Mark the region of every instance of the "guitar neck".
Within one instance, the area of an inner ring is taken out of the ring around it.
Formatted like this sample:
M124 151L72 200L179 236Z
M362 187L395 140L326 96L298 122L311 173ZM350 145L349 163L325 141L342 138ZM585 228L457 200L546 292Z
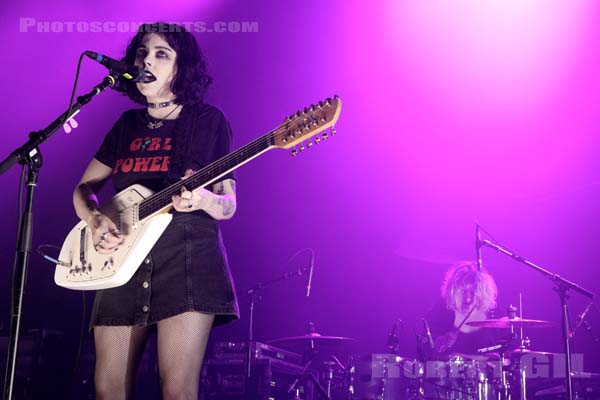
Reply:
M339 116L341 109L341 100L336 96L314 104L287 117L280 126L246 145L206 166L186 179L173 184L161 191L156 193L139 203L138 218L142 220L158 213L168 210L172 204L172 196L181 193L181 189L184 185L190 191L210 184L271 148L278 148L289 149L299 145L300 152L304 150L304 141L331 127L331 135L335 134L333 127ZM323 140L328 139L327 132L322 135ZM320 139L317 135L314 142L319 143ZM298 150L294 149L291 154L296 155ZM308 142L307 146L311 146L313 142Z
M172 203L172 196L180 193L183 185L189 190L193 190L207 185L215 181L226 174L232 171L271 148L274 143L274 131L271 131L246 145L206 166L186 179L171 185L161 191L156 193L144 200L139 205L139 219L142 220L152 215L160 212L170 207Z

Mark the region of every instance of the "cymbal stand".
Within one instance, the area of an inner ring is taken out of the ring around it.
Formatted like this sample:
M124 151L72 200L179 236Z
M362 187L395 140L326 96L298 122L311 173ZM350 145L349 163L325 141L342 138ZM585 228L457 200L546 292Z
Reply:
M526 367L523 363L519 362L519 376L520 398L522 400L526 400L527 395L526 390ZM524 338L523 325L521 325L519 331L519 349L525 349L526 342ZM519 293L519 308L520 318L523 319L523 312L522 293Z

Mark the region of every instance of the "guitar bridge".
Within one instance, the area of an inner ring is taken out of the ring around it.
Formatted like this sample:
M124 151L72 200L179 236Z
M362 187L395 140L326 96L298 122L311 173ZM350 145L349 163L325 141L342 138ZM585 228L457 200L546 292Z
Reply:
M80 234L80 241L79 245L80 255L80 261L82 265L85 265L85 258L86 252L85 254L86 244L86 230L87 228L83 229L81 229Z

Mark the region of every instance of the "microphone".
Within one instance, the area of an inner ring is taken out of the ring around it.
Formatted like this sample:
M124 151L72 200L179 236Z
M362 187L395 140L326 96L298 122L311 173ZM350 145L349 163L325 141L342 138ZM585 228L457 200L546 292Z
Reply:
M399 333L400 324L402 324L402 319L398 319L393 322L392 327L388 336L387 344L387 348L391 351L395 353L400 342Z
M482 270L482 261L481 246L482 248L481 234L480 227L478 223L476 223L476 247L477 267L479 272L483 271Z
M314 268L314 254L312 254L311 259L311 263L309 269L308 279L306 289L306 297L309 297L312 285L312 280Z
M125 63L111 58L96 52L89 51L85 51L84 55L98 62L108 68L112 72L114 72L127 79L133 82L137 82L142 81L145 77L145 71L141 67L129 65Z
M582 325L587 322L585 319L590 309L593 304L592 300L586 307L577 317L573 327L570 333L570 338L573 338L577 329ZM585 329L585 324L584 327Z
M428 341L428 343L431 349L434 349L434 343L432 335L427 321L425 318L422 318L423 323L425 328L426 334Z

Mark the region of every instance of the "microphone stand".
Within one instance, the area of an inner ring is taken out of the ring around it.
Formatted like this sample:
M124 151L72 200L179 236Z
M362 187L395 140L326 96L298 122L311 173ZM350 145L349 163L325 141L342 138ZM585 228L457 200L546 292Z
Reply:
M26 185L27 191L25 209L22 216L20 216L17 242L16 247L12 288L12 309L5 380L4 382L3 399L9 400L13 398L16 363L24 293L26 282L26 276L32 244L34 192L38 182L38 175L43 165L43 159L39 146L52 136L86 104L94 97L116 82L116 77L110 74L99 84L88 93L77 98L77 102L68 110L62 114L43 130L30 133L28 141L20 147L15 150L4 160L0 164L0 175L7 171L15 164L28 165L28 176Z
M247 355L247 366L246 371L248 380L251 376L252 349L254 338L253 326L254 324L254 310L256 301L261 299L261 291L279 282L284 281L297 276L301 276L308 271L311 267L305 267L292 271L288 272L280 276L265 282L259 282L247 291L247 295L250 297L249 316L248 346Z
M541 273L554 282L556 286L554 289L558 294L560 298L562 314L562 329L565 353L566 381L567 399L573 400L573 394L571 368L571 356L570 333L568 305L568 291L572 290L579 293L584 296L594 300L595 294L566 279L539 266L519 255L503 247L488 240L481 240L480 243L510 257L516 261L526 265L531 268Z

